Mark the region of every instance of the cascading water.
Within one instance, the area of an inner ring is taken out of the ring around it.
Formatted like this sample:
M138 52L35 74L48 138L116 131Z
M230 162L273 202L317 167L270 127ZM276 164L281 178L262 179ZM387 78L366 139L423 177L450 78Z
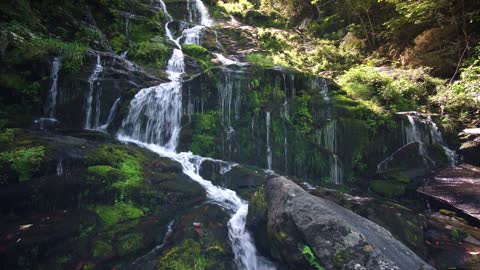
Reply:
M405 114L409 124L405 126L402 120L403 140L403 145L388 157L382 161L377 166L377 172L380 172L388 170L389 163L394 159L395 155L407 146L413 143L418 143L419 147L419 154L422 158L425 166L435 165L435 162L429 157L426 146L428 144L437 144L441 146L449 160L451 166L455 166L456 162L456 152L448 148L443 139L443 137L438 127L432 120L430 116L423 120L419 118L419 115L415 112L410 112ZM428 130L428 136L424 136L421 131L420 122L424 124Z
M284 138L284 170L285 174L288 174L288 148L287 127L287 122L289 118L288 103L288 92L286 80L286 74L282 72L283 80L283 84L285 94L283 106L283 114L284 122L283 120Z
M427 119L427 124L428 124L430 128L429 129L430 133L433 143L435 143L441 145L450 162L450 166L455 166L457 162L457 155L455 151L449 148L446 144L440 131L438 127L432 120L430 114Z
M107 121L106 123L99 127L99 130L107 130L107 129L111 123L116 112L118 106L120 102L121 98L117 98L112 107L110 111L108 116Z
M99 76L99 75L103 70L103 66L101 65L101 61L100 54L96 53L96 64L93 71L88 80L89 86L89 91L87 96L86 105L86 112L84 128L87 129L92 129L91 120L92 106L94 87L95 83Z
M55 116L56 105L57 93L58 73L61 67L61 57L55 57L52 63L51 74L50 73L51 86L49 90L49 94L47 104L46 111L46 115L50 118L54 118Z
M328 83L326 79L324 78L320 78L316 77L313 83L316 84L313 86L317 89L319 89L321 96L322 94L323 99L325 102L329 102L330 100L329 96L328 95Z
M64 170L63 159L60 158L57 162L56 169L56 175L59 176L63 175L64 174Z
M162 156L167 157L180 163L184 173L204 187L210 200L228 211L232 216L228 223L229 236L237 265L241 270L275 269L268 261L258 255L252 239L245 227L248 208L248 203L240 199L234 191L216 186L201 177L199 171L201 164L205 159L189 152L179 153L175 152L181 127L181 117L182 110L181 93L182 83L181 79L184 72L184 56L181 50L175 49L167 65L167 72L171 81L154 87L143 89L134 97L130 104L129 114L124 121L118 137L121 141L134 143L150 150ZM196 0L197 7L202 17L201 22L205 25L209 24L208 11L200 0ZM172 20L166 9L165 3L160 1L167 18L166 29ZM167 36L173 40L171 32L167 30Z
M267 167L268 171L272 171L272 153L270 143L270 139L271 121L271 114L268 110L266 113L266 133L267 155Z
M320 130L316 132L317 139L316 139L318 143L331 152L332 155L330 161L330 178L333 183L338 184L342 184L343 180L343 173L337 153L337 141L336 137L337 129L337 125L335 120L329 122Z

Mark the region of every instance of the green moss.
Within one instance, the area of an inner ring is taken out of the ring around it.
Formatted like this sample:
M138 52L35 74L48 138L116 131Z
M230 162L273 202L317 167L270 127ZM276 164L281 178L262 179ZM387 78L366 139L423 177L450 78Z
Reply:
M380 180L375 180L370 182L370 186L374 192L387 197L394 197L399 196L404 194L406 188L405 184L396 182Z
M162 44L162 38L157 38L150 41L144 41L134 45L133 46L129 53L129 57L133 60L150 67L162 69L164 66L170 51L168 47Z
M39 170L41 162L44 160L45 154L45 146L39 146L35 147L17 150L9 152L0 153L0 161L6 162L10 164L11 168L17 173L20 181L25 181L30 179L34 173L35 173Z
M159 259L158 264L158 270L189 270L193 269L198 270L204 270L207 266L207 262L205 257L202 253L201 247L199 243L191 239L187 239L179 245L174 247L168 251Z
M195 125L195 130L197 131L192 138L191 151L196 154L204 156L214 156L216 147L215 141L216 137L217 127L217 113L213 112L202 114L203 115L198 115L196 121L194 121Z
M439 212L440 214L448 216L456 216L456 213L455 212L444 209L440 209Z
M249 217L253 214L259 213L263 215L264 216L266 216L267 210L268 209L267 204L265 197L265 193L264 186L260 186L258 190L251 196L249 206Z
M459 229L455 228L454 227L451 231L451 233L450 238L454 241L459 242L466 238L468 235L468 234Z
M132 219L136 219L144 216L144 212L140 209L136 207L129 203L120 202L114 205L99 205L94 207L93 209L100 217L105 225L108 226L114 225L121 221Z
M112 245L104 241L100 240L95 240L93 243L93 256L96 258L107 257L113 255L113 250Z
M199 62L203 71L213 66L213 63L211 62L212 56L212 54L205 48L200 45L192 44L184 44L186 45L182 45L182 49L185 54L193 58Z
M143 242L142 244L143 239L143 235L139 233L132 233L122 237L117 241L119 241L118 246L118 251L120 255L124 255L137 251L143 247Z
M140 186L143 180L143 168L142 163L145 159L145 156L137 150L134 150L124 145L119 145L107 144L99 147L94 151L86 153L85 157L88 164L93 166L89 167L89 171L98 175L105 175L114 172L119 175L118 180L112 186L123 191L128 188ZM111 171L109 167L113 168Z
M269 68L274 66L274 62L271 56L265 54L259 53L251 53L253 54L249 54L246 56L246 60L254 65L259 67L262 68Z
M302 254L306 260L307 260L310 265L318 270L325 270L325 268L321 266L312 250L311 249L308 245L305 245L302 251Z
M107 166L99 165L97 166L91 166L87 168L87 172L93 174L103 177L109 176L107 175L114 170L111 166Z

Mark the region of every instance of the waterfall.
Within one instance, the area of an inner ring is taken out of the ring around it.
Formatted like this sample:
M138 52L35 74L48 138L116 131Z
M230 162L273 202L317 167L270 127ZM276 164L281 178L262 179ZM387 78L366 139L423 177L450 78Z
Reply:
M61 158L57 161L56 170L56 175L59 176L63 175L64 174L64 170L63 159Z
M289 118L288 105L288 90L286 80L286 74L282 73L283 78L284 90L285 94L283 106L283 115L284 119L283 123L284 133L284 170L285 174L288 174L288 148L287 127L287 122Z
M228 223L228 232L237 265L240 269L251 270L275 269L268 261L258 255L252 239L245 226L248 209L248 203L242 200L234 191L216 186L209 181L202 178L199 173L200 167L205 158L196 156L189 152L179 153L175 152L181 127L182 105L181 99L182 77L184 70L184 56L178 39L175 43L179 49L175 49L167 65L167 72L171 81L160 85L140 90L131 102L128 115L123 122L122 127L118 135L119 140L133 143L146 148L162 156L167 157L180 163L185 174L204 187L210 200L220 206L232 215ZM196 0L196 6L202 17L202 25L210 25L208 11L200 0ZM159 1L167 17L166 30L173 19L168 13L163 2ZM169 38L174 41L170 31L166 31Z
M101 87L99 90L98 88L96 92L95 107L95 119L93 128L97 129L98 128L100 124L101 106L101 102L100 100L102 92L102 91Z
M50 118L54 118L55 116L56 105L57 93L58 73L61 67L61 57L55 57L52 63L51 71L50 76L51 86L49 90L49 92L46 111L46 115Z
M430 115L425 119L420 119L419 115L415 112L412 113L401 113L405 114L408 120L408 125L405 126L402 120L402 129L403 133L402 136L403 145L389 156L377 165L377 172L381 172L388 169L389 162L394 159L395 155L411 143L418 143L419 147L419 154L422 158L425 166L435 165L435 162L429 157L426 146L428 144L437 144L441 146L449 160L450 166L455 166L456 162L456 152L448 148L443 139L443 137L437 125L432 120ZM420 122L424 124L428 130L428 136L423 136L419 124Z
M195 0L195 4L197 9L200 14L201 17L200 24L209 27L213 25L213 21L210 16L208 10L208 9L205 5L201 0Z
M320 131L316 132L316 137L317 143L326 149L331 153L330 164L330 178L332 183L339 184L343 184L343 173L338 155L337 154L337 142L336 137L337 129L337 125L335 120L334 120L327 123Z
M184 43L185 44L199 44L200 42L200 37L201 33L205 27L200 25L196 25L196 26L184 30L182 36L183 37L185 38Z
M111 123L116 112L119 103L120 103L121 97L117 98L113 105L109 113L108 118L106 123L99 127L99 130L106 130Z
M271 121L271 114L268 110L266 113L266 135L267 153L267 167L268 171L272 171L272 153L270 143L270 139Z
M438 127L432 120L431 116L429 115L427 119L427 123L429 126L430 135L431 135L433 143L439 144L442 147L450 162L450 166L452 167L456 165L457 161L457 155L455 151L449 148L446 144L440 131Z
M313 82L313 88L318 89L319 89L321 96L322 94L323 99L325 102L329 102L330 100L329 96L328 95L328 83L326 79L324 78L319 78L317 76Z
M95 82L98 78L99 74L103 71L103 66L102 68L100 54L96 53L96 64L93 71L88 80L89 86L89 91L87 96L86 105L86 110L85 123L84 128L87 129L92 129L91 122L92 105L94 86Z

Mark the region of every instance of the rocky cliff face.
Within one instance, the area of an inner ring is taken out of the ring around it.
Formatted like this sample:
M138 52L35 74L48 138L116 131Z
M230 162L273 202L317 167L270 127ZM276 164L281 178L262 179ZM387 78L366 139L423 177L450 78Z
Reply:
M387 230L368 220L327 200L313 196L291 181L283 177L278 177L269 180L266 185L265 200L266 198L267 231L262 233L268 233L269 249L272 257L294 269L433 269L404 245L393 237ZM262 235L258 231L256 235Z

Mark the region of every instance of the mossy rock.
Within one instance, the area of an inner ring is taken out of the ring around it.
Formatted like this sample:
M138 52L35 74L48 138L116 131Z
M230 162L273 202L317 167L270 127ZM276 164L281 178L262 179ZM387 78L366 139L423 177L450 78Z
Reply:
M139 250L143 248L143 235L139 233L132 233L124 236L118 239L118 243L117 247L119 255L123 256L124 255L132 253Z
M136 219L144 216L144 212L140 209L136 207L129 203L118 203L114 205L100 205L93 207L94 212L96 212L106 226L111 226L116 224L121 221L132 219Z
M380 195L387 197L396 197L400 196L404 194L406 189L406 185L402 183L390 181L382 180L375 180L370 182L370 186L374 192Z
M99 240L95 240L93 243L93 257L98 258L104 257L108 257L113 255L113 248L111 244L105 241Z

